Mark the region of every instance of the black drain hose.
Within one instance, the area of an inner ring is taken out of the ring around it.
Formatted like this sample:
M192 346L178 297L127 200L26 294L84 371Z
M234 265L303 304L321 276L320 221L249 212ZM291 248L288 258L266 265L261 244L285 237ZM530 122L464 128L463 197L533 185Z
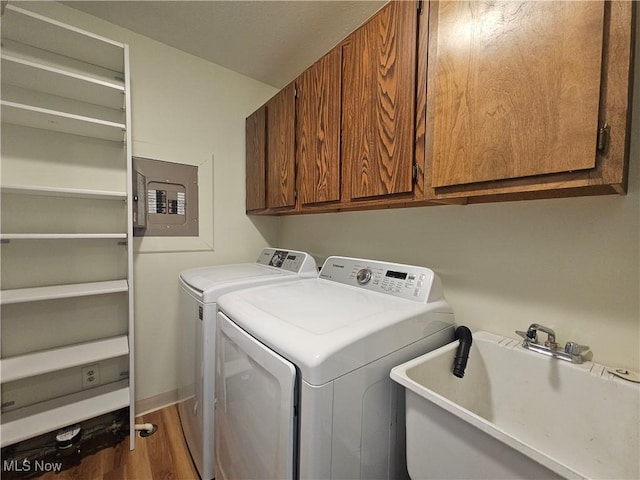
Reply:
M455 337L459 340L459 344L454 361L453 372L454 375L459 378L463 378L472 342L472 334L469 328L465 326L459 326L455 332Z

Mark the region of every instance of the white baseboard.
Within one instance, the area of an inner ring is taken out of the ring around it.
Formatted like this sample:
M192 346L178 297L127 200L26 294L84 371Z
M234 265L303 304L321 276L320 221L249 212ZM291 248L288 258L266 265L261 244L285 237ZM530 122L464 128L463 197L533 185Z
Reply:
M178 389L166 392L144 399L136 401L135 406L136 412L136 417L161 409L173 404L177 403L178 399Z

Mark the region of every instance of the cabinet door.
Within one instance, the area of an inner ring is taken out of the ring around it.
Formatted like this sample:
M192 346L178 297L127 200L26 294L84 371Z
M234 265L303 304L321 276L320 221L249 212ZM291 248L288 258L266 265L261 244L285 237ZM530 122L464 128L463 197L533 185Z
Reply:
M352 199L411 192L412 188L416 52L417 16L417 3L413 1L392 1L347 39L343 45L342 159L344 163L345 195Z
M296 153L299 169L299 188L302 204L309 204L340 200L340 128L341 52L340 48L335 48L301 75L297 83L297 140Z
M246 210L251 211L260 210L266 208L266 108L263 106L246 119Z
M292 82L282 90L267 103L267 208L295 207L295 86Z
M595 168L602 62L604 2L511 2L457 1L435 3L430 11L428 103L427 140L433 146L427 160L431 162L431 187L442 187Z

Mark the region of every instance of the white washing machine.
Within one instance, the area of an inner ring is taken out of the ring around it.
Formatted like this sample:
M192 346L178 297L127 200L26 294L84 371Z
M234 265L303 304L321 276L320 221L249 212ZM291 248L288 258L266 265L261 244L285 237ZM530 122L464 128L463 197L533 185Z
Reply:
M214 377L216 314L216 303L219 296L232 291L253 286L289 281L293 279L309 279L317 277L318 273L315 261L308 253L289 250L267 248L262 251L255 263L248 263L195 268L184 271L179 275L180 293L180 311L182 315L178 372L179 378L179 399L178 408L184 436L193 460L202 479L207 480L214 478L215 471L214 448Z
M316 280L291 282L249 289L224 295L219 299L216 374L216 473L226 479L398 479L407 477L405 458L403 391L388 377L392 367L454 340L453 313L445 299L439 278L428 268L342 257L329 257Z

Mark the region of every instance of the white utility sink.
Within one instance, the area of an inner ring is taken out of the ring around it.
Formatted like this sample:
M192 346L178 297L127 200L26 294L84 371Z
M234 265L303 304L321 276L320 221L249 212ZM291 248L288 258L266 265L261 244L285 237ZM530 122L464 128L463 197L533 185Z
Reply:
M394 368L390 377L406 388L407 462L411 479L478 478L575 478L640 479L640 385L614 376L604 366L594 363L572 364L524 349L520 341L484 332L475 332L464 378L457 378L451 373L457 341Z

